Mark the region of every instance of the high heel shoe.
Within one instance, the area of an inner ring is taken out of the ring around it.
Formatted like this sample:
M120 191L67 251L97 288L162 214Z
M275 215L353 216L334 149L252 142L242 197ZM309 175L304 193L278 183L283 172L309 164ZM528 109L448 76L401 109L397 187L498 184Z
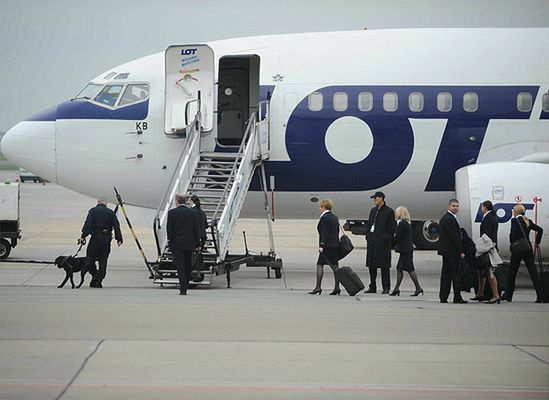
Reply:
M414 293L409 296L414 297L415 297L419 295L419 294L424 295L424 291L423 289L419 289L414 292Z
M485 300L486 300L484 296L485 295L478 294L472 298L469 299L473 301L477 301L481 302Z
M388 294L391 296L400 296L400 290L394 290L390 293Z
M492 304L496 303L500 304L501 300L501 297L499 297L495 299L491 299L484 302L486 304Z
M311 295L315 295L317 294L321 295L322 291L322 289L314 289L311 291L307 293Z
M340 295L341 291L340 289L335 289L329 294L332 295Z

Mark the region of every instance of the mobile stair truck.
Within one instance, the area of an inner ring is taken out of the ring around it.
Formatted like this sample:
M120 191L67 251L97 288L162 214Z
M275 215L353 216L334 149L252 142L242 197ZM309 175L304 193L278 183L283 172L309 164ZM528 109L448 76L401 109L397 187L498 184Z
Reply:
M19 238L21 237L19 219L19 200L20 198L19 183L0 183L0 260L7 258L11 252L11 248L15 247Z

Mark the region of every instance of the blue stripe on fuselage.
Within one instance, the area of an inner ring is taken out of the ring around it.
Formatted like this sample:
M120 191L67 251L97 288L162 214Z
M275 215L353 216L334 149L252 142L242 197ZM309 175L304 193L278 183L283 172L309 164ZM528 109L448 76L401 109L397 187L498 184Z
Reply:
M308 110L308 96L300 102L290 116L286 130L286 147L291 161L267 161L266 174L276 176L276 191L357 191L377 189L393 182L404 172L410 161L414 150L414 134L409 119L444 119L448 120L425 191L453 191L455 187L454 171L464 166L476 163L489 121L493 119L513 119L522 120L530 118L531 112L521 112L517 110L516 99L519 92L530 92L535 99L539 86L329 86L315 91L323 94L323 107L321 111L315 112ZM343 164L331 157L326 148L325 139L328 127L340 117L354 116L368 124L373 136L373 148L364 160L351 164ZM337 92L346 92L349 98L348 109L343 112L336 112L332 107L333 95ZM440 112L437 108L437 94L445 91L452 95L453 106L450 112ZM413 91L424 94L424 109L420 112L409 111L408 97ZM463 94L474 91L478 96L478 111L466 113L463 108ZM362 92L373 93L374 105L372 111L366 112L358 110L358 95ZM383 95L388 92L398 93L398 109L394 112L383 111Z
M28 121L55 121L56 119L75 120L91 120L95 119L108 120L142 120L148 117L149 100L131 105L112 110L98 105L85 100L75 99L77 100L70 100L49 108L26 119Z

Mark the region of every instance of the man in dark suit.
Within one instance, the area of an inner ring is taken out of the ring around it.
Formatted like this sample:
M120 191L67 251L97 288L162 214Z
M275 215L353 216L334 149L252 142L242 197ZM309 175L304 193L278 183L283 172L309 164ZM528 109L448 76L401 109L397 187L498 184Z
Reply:
M371 209L368 220L366 237L367 241L367 252L366 265L369 269L370 280L369 289L364 293L376 293L377 268L381 268L382 284L383 289L382 294L389 294L390 288L391 245L393 236L396 230L396 223L393 209L386 205L385 200L385 194L379 191L370 196L373 200L375 207Z
M199 230L199 219L197 213L185 205L187 197L183 194L176 194L176 208L172 209L168 212L167 225L167 231L168 243L173 257L173 261L178 272L178 277L180 285L180 295L186 295L192 266L192 253L199 248L200 239Z
M94 265L90 268L95 271L95 262L97 261L99 265L99 269L90 282L90 287L97 288L102 288L102 282L106 275L107 263L111 248L112 232L114 229L115 238L119 247L123 242L119 222L116 215L112 210L107 207L107 199L101 198L97 200L97 205L89 210L84 224L79 242L83 245L86 243L86 237L91 234L91 237L86 252L86 257L89 263Z
M457 214L459 210L459 202L455 199L451 199L448 204L448 211L442 217L439 223L439 228L440 232L438 244L438 254L442 256L442 266L440 283L439 298L441 303L447 303L450 292L450 288L453 287L453 303L468 303L461 296L459 289L457 287L456 278L459 265L459 260L464 258L465 254L461 238L461 233L459 224L457 218Z

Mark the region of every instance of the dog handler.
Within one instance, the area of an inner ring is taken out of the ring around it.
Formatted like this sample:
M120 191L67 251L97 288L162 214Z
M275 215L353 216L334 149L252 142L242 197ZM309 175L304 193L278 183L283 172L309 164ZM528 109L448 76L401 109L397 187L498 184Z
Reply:
M98 288L102 288L102 280L106 277L107 262L110 250L113 228L118 247L123 243L122 235L120 229L120 225L115 213L107 207L107 201L103 198L99 198L96 206L90 209L86 218L79 243L85 244L87 235L92 235L87 248L86 255L88 262L93 263L91 270L95 269L95 262L98 261L99 267L99 271L95 275L90 284L90 287Z

